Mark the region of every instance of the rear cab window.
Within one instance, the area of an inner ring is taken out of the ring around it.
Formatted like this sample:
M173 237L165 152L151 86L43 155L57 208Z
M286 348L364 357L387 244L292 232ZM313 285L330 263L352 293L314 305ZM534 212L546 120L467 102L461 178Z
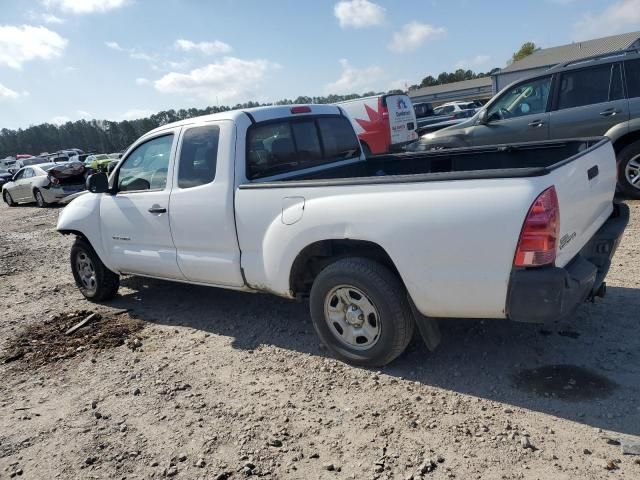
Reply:
M252 180L313 167L324 164L342 160L358 158L360 154L360 145L350 122L345 116L323 116L281 119L257 124L250 127L247 136L247 156L246 165L247 179Z

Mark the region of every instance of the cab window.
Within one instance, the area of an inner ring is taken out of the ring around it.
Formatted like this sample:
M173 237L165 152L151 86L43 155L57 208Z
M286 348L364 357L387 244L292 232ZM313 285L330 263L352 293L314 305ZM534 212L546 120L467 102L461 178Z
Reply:
M247 178L255 179L311 167L332 161L358 157L360 153L360 147L351 123L344 117L332 116L278 121L255 125L250 127L247 140Z
M220 128L214 125L198 127L190 128L185 132L183 137L178 170L178 186L181 188L189 188L210 183L215 179Z
M489 120L501 120L536 114L545 113L550 90L551 81L551 77L544 77L519 84L506 91L488 110L487 116Z
M169 161L173 139L173 133L152 139L136 147L124 161L118 172L118 191L130 191L161 190L166 187Z

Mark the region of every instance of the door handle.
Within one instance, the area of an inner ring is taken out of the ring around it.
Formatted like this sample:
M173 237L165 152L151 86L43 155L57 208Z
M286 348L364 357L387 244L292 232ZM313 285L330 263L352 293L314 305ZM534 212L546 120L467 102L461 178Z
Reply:
M155 214L166 213L167 209L158 205L153 205L152 207L148 209L148 212Z
M616 114L620 113L620 110L613 108L609 108L611 109L608 109L599 113L599 115L607 117L611 116L615 116Z
M534 128L539 128L543 126L545 124L540 120L535 120L528 124L529 127Z

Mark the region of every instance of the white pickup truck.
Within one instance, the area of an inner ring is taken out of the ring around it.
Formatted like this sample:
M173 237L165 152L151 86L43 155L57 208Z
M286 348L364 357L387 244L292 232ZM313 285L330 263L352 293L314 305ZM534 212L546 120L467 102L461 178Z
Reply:
M608 139L585 139L392 155L365 158L349 120L340 106L295 105L232 111L169 124L149 132L132 145L109 177L97 173L86 180L89 192L73 200L60 214L57 231L78 237L71 251L71 267L78 287L87 299L101 302L116 296L120 275L129 274L252 292L267 292L290 298L309 298L312 321L320 338L338 358L354 364L371 366L387 364L403 352L417 326L431 349L440 339L435 318L492 318L535 323L571 314L584 300L605 294L604 278L629 216L627 205L613 203L616 180L615 154Z

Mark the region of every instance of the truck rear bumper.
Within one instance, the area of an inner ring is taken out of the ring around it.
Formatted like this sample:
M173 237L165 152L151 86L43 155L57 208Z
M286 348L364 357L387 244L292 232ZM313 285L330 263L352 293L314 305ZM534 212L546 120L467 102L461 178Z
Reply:
M563 268L556 267L516 270L512 272L509 288L506 308L507 318L515 321L535 323L541 323L571 315L581 303L604 292L603 283L611 264L611 260L619 244L620 240L629 220L629 206L617 202L614 206L614 211L610 217L583 248L577 256Z

